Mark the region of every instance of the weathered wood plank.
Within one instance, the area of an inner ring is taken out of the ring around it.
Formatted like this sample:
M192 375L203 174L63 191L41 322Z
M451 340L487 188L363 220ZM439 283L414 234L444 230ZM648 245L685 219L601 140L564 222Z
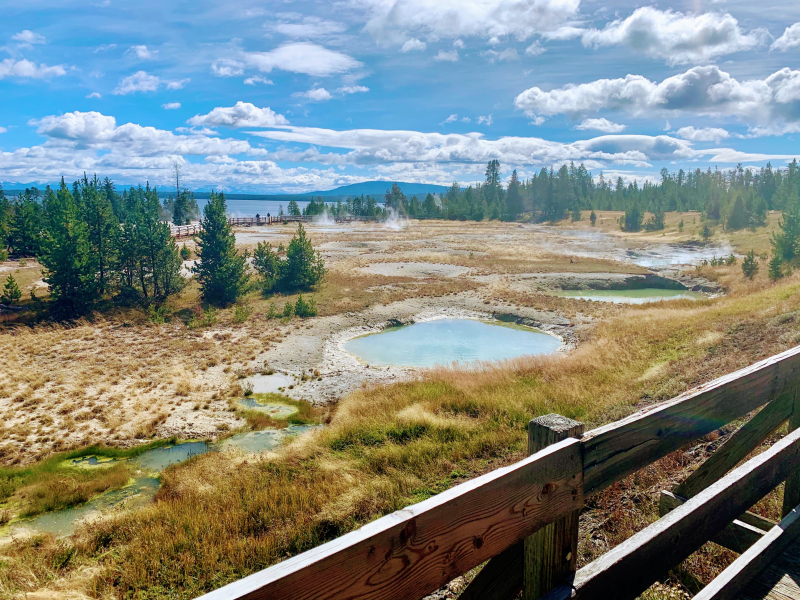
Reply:
M577 562L578 528L580 508L540 529L524 540L523 599L528 600L537 600L543 596L568 575L576 570ZM584 432L584 424L556 414L549 414L531 420L529 424L528 451L533 454L550 445L568 438L580 438Z
M767 405L740 428L711 456L682 483L672 490L676 495L686 498L690 498L709 486L734 467L761 444L790 417L795 390L784 393Z
M516 597L523 588L524 549L522 541L494 557L486 564L459 596L459 600L510 600Z
M583 600L608 598L611 589L615 600L634 599L670 568L678 564L775 487L800 465L800 429L778 442L768 450L739 467L658 521L632 537L577 572L571 585L562 585L546 596L546 600L562 600L573 597Z
M760 540L771 527L764 529L745 522L740 518L734 521L713 537L710 541L738 553L743 553L754 544ZM686 499L677 496L670 492L662 491L659 503L659 514L663 516L685 503ZM762 518L752 515L760 519Z
M796 505L800 504L800 469L787 478L784 489L783 508L782 512L785 517ZM797 430L800 426L800 387L795 387L794 394L792 400L792 413L789 419L789 431Z
M739 557L695 596L695 600L732 600L739 597L739 593L767 566L773 562L800 533L800 506L790 512L782 521L768 532L757 542Z
M756 576L742 592L737 600L797 600L800 596L800 539L796 538L780 556Z
M800 368L800 346L792 349L693 389L669 401L643 410L617 422L595 429L584 436L584 492L588 497L626 476L733 420L740 417L777 398L789 384L795 386Z
M348 534L204 596L204 600L242 599L321 600L345 599L406 600L420 598L517 543L541 527L583 505L580 440L569 439L549 447L514 465L497 470L460 485L425 501L389 515Z

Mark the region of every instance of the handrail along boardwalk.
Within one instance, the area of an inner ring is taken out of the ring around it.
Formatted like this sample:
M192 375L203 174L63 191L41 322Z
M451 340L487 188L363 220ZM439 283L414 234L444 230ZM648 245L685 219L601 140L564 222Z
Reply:
M598 598L608 593L609 572L619 578L622 563L638 571L622 594L613 597L633 597L707 540L740 527L750 527L736 551L756 546L766 529L757 516L748 526L745 511L788 476L786 500L797 498L794 473L800 470L800 420L796 415L800 385L800 346L689 391L669 401L645 409L576 438L562 440L513 465L489 473L368 524L359 529L203 596L202 600L267 599L284 600L411 600L421 598L498 554L515 561L512 569L486 570L504 579L502 589L521 589L524 572L517 571L520 542L534 532L581 509L585 498L697 439L768 404L765 414L737 437L750 446L763 442L765 428L771 431L787 420L795 431L766 452L727 474L746 453L731 441L720 450L732 455L713 458L695 495L687 501L672 495L671 513L570 577L571 582L556 583L546 598ZM638 567L645 558L655 564L650 570ZM785 543L787 536L773 536Z

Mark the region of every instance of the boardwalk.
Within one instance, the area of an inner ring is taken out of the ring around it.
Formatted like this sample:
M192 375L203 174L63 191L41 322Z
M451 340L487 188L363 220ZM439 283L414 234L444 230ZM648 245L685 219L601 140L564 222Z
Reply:
M228 223L233 227L241 227L264 226L291 223L309 223L313 221L313 216L297 215L285 215L279 216L237 217L228 219ZM180 226L170 225L171 236L178 239L183 238L192 237L198 234L202 229L201 223L186 225ZM335 218L336 223L370 222L376 220L372 217L354 216L345 216Z

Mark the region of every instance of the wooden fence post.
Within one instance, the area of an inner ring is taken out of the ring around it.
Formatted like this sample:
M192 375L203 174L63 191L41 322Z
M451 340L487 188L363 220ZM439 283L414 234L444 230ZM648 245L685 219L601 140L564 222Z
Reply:
M523 596L525 600L538 600L557 585L561 584L569 573L576 571L577 557L579 510L575 510L570 514L542 528L524 540L524 589ZM556 414L550 414L530 420L528 434L528 453L533 454L550 445L571 437L580 438L584 432L584 424Z
M786 517L796 506L800 505L800 470L795 470L787 479L785 483L782 516ZM795 386L792 392L791 413L788 423L788 434L800 427L800 386Z

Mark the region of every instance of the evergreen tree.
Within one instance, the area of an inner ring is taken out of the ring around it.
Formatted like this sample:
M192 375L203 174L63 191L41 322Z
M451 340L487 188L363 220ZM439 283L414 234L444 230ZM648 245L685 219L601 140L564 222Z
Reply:
M438 208L434 196L430 193L428 193L423 203L423 212L427 218L435 218L438 213Z
M511 180L508 187L506 202L508 217L511 220L515 220L524 209L522 197L520 193L520 185L519 183L516 168L512 173Z
M800 204L796 204L784 212L780 225L780 231L774 234L772 239L773 253L780 256L785 261L790 261L800 254Z
M93 248L98 269L98 290L101 295L106 292L111 269L115 261L116 238L119 234L119 222L114 214L112 205L106 195L104 186L96 176L90 181L84 173L84 178L76 187L79 191L81 214L89 229L89 238Z
M404 215L407 213L406 206L406 197L399 185L395 182L390 189L386 190L384 199L386 210L391 209L400 215Z
M623 225L622 230L630 232L635 232L640 231L642 227L643 215L639 209L639 207L634 204L627 209L623 218Z
M11 226L11 222L13 215L11 202L6 197L1 184L0 186L0 260L7 260L7 249L9 245L9 241Z
M593 228L596 224L597 218L597 216L594 210L592 210L590 214L590 219L591 225Z
M49 286L54 312L57 316L70 317L83 314L89 310L96 299L98 290L96 258L89 237L89 230L71 193L62 179L61 184L57 193L48 188L44 202L47 216L41 250L40 261L46 269L44 280Z
M9 275L5 283L2 295L0 295L0 303L10 306L16 303L20 300L22 293L17 283L12 275Z
M307 237L302 224L298 224L298 230L287 248L285 264L281 266L281 272L279 286L281 290L308 290L317 285L323 278L325 274L324 262L320 253L314 250L311 242Z
M779 254L773 254L772 258L769 263L768 268L768 275L772 281L776 281L782 277L783 277L783 272L784 262L782 256Z
M301 212L297 203L293 198L289 203L288 208L288 214L291 216L301 216Z
M281 261L277 252L274 252L269 242L259 242L254 252L253 259L253 266L258 274L261 276L262 284L262 290L266 293L272 292L281 278Z
M745 203L741 193L737 195L734 201L730 215L727 220L727 228L733 230L739 230L748 226L749 222L749 218L745 207Z
M246 272L246 254L239 254L235 247L235 237L228 222L224 194L212 192L204 210L204 215L201 223L202 227L197 244L200 264L193 268L200 282L203 298L212 304L225 305L233 303L245 290L249 278Z
M752 280L758 272L759 268L758 262L756 258L754 250L750 250L748 254L745 257L742 264L742 270L746 278Z
M42 236L42 231L44 223L44 211L39 199L39 191L35 188L26 190L12 205L12 216L10 222L8 244L14 254L25 256L35 256L39 254Z

